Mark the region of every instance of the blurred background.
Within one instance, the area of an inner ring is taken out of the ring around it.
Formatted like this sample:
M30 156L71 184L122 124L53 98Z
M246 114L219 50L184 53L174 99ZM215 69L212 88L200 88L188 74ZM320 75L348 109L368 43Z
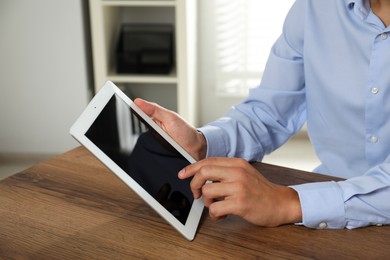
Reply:
M162 0L156 1L114 0L0 0L0 179L24 169L36 163L79 146L68 133L70 127L105 80L111 79L133 97L139 96L159 103L178 112L197 127L220 117L230 106L242 100L250 87L258 84L271 46L281 32L284 18L293 2L288 0L270 2L254 0ZM174 28L174 66L167 75L124 75L115 72L115 56L122 22L154 23L172 23ZM272 155L265 158L267 162L304 170L312 170L318 163L304 130Z

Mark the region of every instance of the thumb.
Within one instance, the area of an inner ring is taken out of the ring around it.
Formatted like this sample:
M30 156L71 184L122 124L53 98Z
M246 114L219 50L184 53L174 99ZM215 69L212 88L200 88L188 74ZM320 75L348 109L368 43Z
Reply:
M165 110L162 107L155 103L149 102L140 98L136 98L134 101L135 104L144 112L149 116L154 118L158 118L161 113L160 109L161 110ZM160 116L161 118L161 115Z
M166 109L155 103L149 102L140 98L135 98L134 102L141 110L154 120L158 122L159 123L170 122L168 121L173 120L173 116L174 117L172 112Z

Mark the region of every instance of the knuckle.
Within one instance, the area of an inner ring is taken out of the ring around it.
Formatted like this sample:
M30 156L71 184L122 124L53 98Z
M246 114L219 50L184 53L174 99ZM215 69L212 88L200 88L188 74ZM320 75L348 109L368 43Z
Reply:
M245 194L247 190L247 188L245 184L241 182L237 182L235 185L236 194ZM241 196L238 197L241 198Z
M243 167L247 165L248 164L247 160L246 160L242 158L237 158L237 165L240 165L238 166Z
M207 198L210 196L210 190L208 186L210 185L203 185L201 189L202 191L202 195Z
M217 219L219 217L219 213L218 212L217 207L215 207L215 204L211 204L209 207L209 214L212 218Z
M207 168L209 167L206 166L202 166L198 171L197 175L202 179L206 179L208 170Z
M240 197L236 198L236 203L237 207L235 208L242 210L240 209L244 208L244 204L245 206L247 202L247 198L246 200L243 196L238 196Z
M235 205L236 205L233 210L232 214L239 216L243 216L245 214L245 210L246 211L244 206L246 202L243 198L237 198L236 201Z
M245 170L241 168L236 168L234 172L235 184L235 188L240 190L241 191L246 190L248 185L249 185L248 181L250 181L249 178L248 174Z
M212 202L211 200L206 198L207 197L203 197L203 202L205 206L205 207L209 208Z

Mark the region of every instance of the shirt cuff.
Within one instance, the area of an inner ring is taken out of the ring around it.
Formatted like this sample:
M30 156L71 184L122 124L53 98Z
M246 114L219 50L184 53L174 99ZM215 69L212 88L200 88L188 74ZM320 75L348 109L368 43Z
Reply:
M209 125L196 129L199 131L203 134L206 140L207 144L207 150L206 157L226 156L227 152L226 148L225 133L221 128Z
M346 224L344 202L341 189L337 183L332 181L333 182L321 182L290 186L292 188L298 192L302 210L302 224L310 228L323 229L327 228L332 229L344 228Z

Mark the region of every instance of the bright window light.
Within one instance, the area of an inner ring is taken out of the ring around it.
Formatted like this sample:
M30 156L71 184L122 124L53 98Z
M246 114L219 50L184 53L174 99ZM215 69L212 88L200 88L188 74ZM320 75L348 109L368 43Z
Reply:
M216 90L218 96L244 96L248 94L249 88L257 86L260 82L265 65L272 45L281 34L283 22L294 0L267 1L257 0L213 0L215 5L214 26L216 62Z

